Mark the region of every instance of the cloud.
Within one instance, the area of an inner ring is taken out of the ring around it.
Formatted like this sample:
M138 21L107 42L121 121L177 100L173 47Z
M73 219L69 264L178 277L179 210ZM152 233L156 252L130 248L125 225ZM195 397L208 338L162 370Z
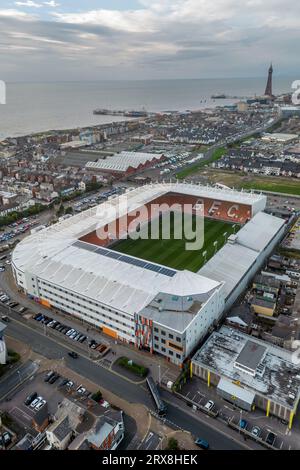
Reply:
M20 6L34 8L40 8L44 5L35 2L31 0L26 0L28 1L17 1L16 0L15 5Z
M83 1L81 10L75 10L69 1L62 11L52 10L60 5L55 0L31 2L24 0L16 3L28 6L30 2L44 7L35 7L41 16L26 13L18 9L0 10L0 44L10 46L10 55L14 57L14 70L19 70L20 78L24 72L24 60L27 59L26 73L51 74L63 79L88 77L92 79L110 78L125 78L194 77L262 75L272 58L276 69L294 70L298 62L297 39L300 23L300 2L285 0L285 7L283 11L281 0L214 0L139 0L139 9L88 9ZM2 57L2 70L11 70L12 58ZM30 47L37 52L30 55ZM21 56L21 47L27 48Z
M12 18L18 20L32 20L36 18L35 15L32 15L22 11L15 9L3 9L1 10L0 11L0 18Z
M49 7L53 7L53 8L61 6L60 5L60 4L55 2L54 0L50 0L52 1L43 2L43 4Z

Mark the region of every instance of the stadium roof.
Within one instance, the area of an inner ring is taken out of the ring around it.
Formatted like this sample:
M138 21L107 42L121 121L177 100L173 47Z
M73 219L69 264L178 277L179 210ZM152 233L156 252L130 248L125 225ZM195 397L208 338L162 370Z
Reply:
M136 152L129 152L123 151L119 153L105 159L101 159L95 162L91 161L87 162L85 166L87 169L106 170L124 172L128 170L128 168L137 168L141 165L144 165L145 163L160 159L163 154L150 153Z
M107 255L98 246L78 241L82 237L116 218L116 207L119 217L168 192L175 192L213 198L235 202L264 205L266 197L254 194L181 183L151 184L130 191L119 197L111 198L105 203L71 217L34 234L21 241L14 250L12 257L13 264L19 271L35 274L40 278L102 303L110 305L114 308L132 314L144 307L160 292L182 296L201 295L209 293L222 286L224 279L228 280L229 272L234 278L234 283L238 282L239 276L243 274L245 249L241 247L242 253L236 257L236 265L242 262L242 269L231 270L233 257L230 251L226 271L217 278L212 274L192 273L188 271L177 271L168 269L163 266L145 262L141 265L138 259L118 254L112 257ZM249 262L254 259L255 253L249 249ZM136 263L127 259L137 259ZM145 264L152 265L145 268ZM175 271L174 275L168 271Z
M276 235L280 229L285 225L285 220L260 212L251 219L237 234L235 244L228 243L211 258L198 272L200 274L209 278L225 282L225 288L227 298L243 277L255 262L260 254Z

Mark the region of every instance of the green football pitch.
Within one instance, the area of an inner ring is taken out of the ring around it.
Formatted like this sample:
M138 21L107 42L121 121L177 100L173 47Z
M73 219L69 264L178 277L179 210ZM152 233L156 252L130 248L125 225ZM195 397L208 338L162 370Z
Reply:
M174 218L171 217L170 230L170 239L162 239L161 234L161 227L162 223L160 219L160 235L159 239L151 239L150 234L148 239L139 238L135 240L129 238L119 241L109 248L120 252L179 270L186 269L195 272L199 270L225 243L228 236L238 231L239 226L225 222L204 218L204 242L202 248L197 250L187 250L185 244L193 240L186 240L184 237L180 239L174 239ZM147 226L142 229L142 234L146 231L149 235L151 222ZM193 227L195 227L196 222L194 216ZM214 242L217 242L216 247ZM206 251L206 256L203 255Z

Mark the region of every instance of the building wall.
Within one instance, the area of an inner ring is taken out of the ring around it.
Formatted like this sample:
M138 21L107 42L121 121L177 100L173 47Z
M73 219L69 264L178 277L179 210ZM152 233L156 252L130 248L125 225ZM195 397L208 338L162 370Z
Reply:
M35 300L48 307L54 307L97 327L110 336L128 342L135 343L134 321L133 316L125 312L118 311L114 309L64 288L46 280L40 279L29 273L25 273L18 272L14 267L14 275L20 285L28 295L32 296Z

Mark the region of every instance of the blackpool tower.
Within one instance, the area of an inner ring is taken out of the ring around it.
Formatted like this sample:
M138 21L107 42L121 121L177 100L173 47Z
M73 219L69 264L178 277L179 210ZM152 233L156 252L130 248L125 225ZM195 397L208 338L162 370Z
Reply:
M265 95L271 97L273 97L272 90L272 79L273 69L272 64L271 64L268 71L268 78L266 87L265 91Z

